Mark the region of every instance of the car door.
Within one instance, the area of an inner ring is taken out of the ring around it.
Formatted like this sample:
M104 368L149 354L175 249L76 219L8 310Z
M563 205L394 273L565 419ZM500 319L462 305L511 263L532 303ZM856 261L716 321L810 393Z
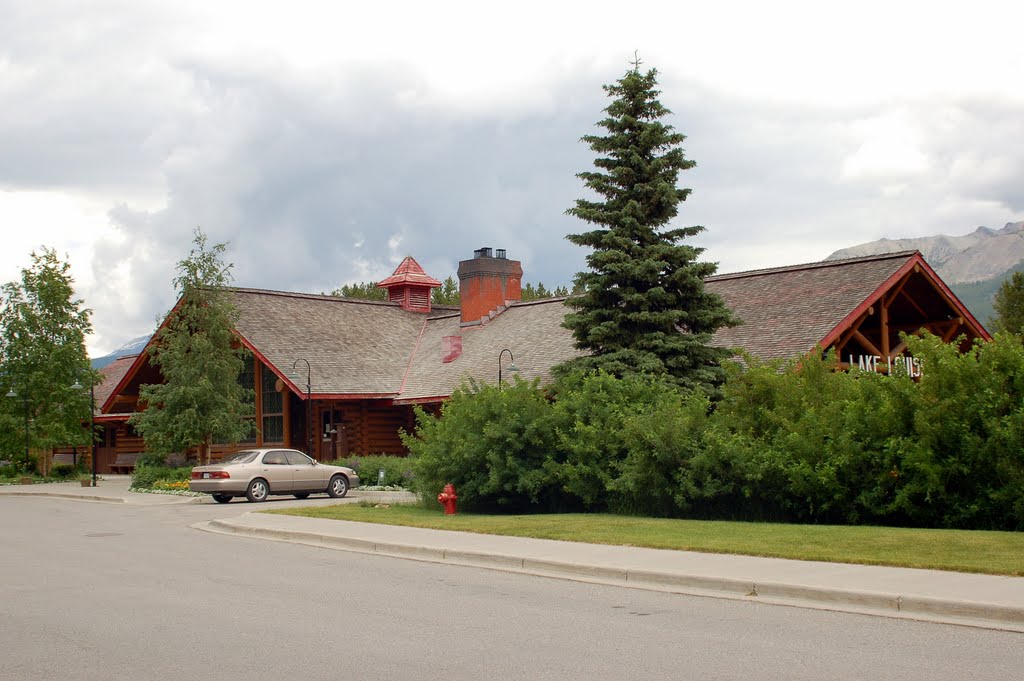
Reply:
M286 454L292 474L293 491L319 492L326 490L326 481L322 480L322 467L316 465L312 459L298 451L287 451Z
M285 451L275 450L265 453L262 462L262 474L268 483L272 493L288 492L293 489L293 472Z

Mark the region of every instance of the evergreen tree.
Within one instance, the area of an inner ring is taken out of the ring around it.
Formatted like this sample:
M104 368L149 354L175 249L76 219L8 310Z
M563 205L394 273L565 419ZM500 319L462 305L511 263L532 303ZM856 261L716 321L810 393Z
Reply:
M720 297L705 291L703 280L716 272L716 264L698 260L704 249L679 242L703 232L703 227L666 228L691 190L677 187L678 173L696 165L685 157L681 145L686 137L660 120L670 113L658 100L656 69L641 74L638 61L616 84L604 86L613 101L605 110L608 116L598 124L608 131L605 135L587 135L582 138L598 156L594 163L596 170L577 174L601 200L578 199L568 213L596 226L593 230L567 236L572 243L593 249L587 257L588 270L577 274L575 284L582 292L566 302L574 311L566 316L565 326L573 332L577 347L590 353L557 367L559 374L576 369L605 371L621 376L638 372L667 376L683 387L703 386L713 390L726 378L721 363L730 353L708 345L716 329L736 323Z
M331 295L335 296L352 298L370 300L387 300L387 291L377 286L375 282L358 282L351 284L346 284L339 288L332 291Z
M460 300L459 287L458 283L452 276L448 276L442 283L441 287L432 289L432 303L436 305L460 305Z
M146 408L133 414L129 421L143 437L148 451L161 454L198 447L199 461L209 462L211 444L215 442L234 443L248 435L252 429L253 391L242 386L239 378L250 356L237 342L234 331L237 314L227 287L231 280L231 265L221 261L226 244L217 244L207 250L205 235L197 228L190 256L178 263L174 284L179 296L178 304L169 314L149 347L150 362L160 370L165 383L141 385L139 401Z
M88 429L82 427L89 417L89 390L72 390L75 382L85 385L97 382L99 376L91 369L84 338L91 332L91 310L84 308L81 300L75 299L69 264L60 260L53 249L45 248L31 254L32 265L22 270L21 282L9 282L2 287L3 305L0 311L0 371L2 395L12 395L4 399L0 408L3 422L0 428L0 448L8 458L24 468L30 468L30 461L24 461L26 439L39 461L41 472L47 474L53 447L70 444L89 445ZM26 436L26 412L29 427Z
M1024 333L1024 272L1015 272L1011 277L1003 281L994 297L994 308L996 316L993 322L993 328L998 331L1020 334Z

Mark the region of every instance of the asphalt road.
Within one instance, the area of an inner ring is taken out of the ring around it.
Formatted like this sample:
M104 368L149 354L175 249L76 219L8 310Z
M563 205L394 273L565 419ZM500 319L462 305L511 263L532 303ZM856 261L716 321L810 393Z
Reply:
M177 679L238 676L248 679L617 679L1012 679L1024 675L1024 641L1020 634L617 588L217 535L190 529L189 524L252 510L247 504L139 507L44 498L0 498L0 680Z

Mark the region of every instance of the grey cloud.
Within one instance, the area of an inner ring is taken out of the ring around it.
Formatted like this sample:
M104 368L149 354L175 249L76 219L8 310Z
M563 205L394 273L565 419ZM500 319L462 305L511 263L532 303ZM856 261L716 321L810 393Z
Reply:
M529 93L504 112L438 100L415 68L386 63L324 71L296 71L271 55L206 58L168 48L169 37L188 27L170 12L130 12L131 3L107 2L99 20L73 3L0 3L0 55L10 76L0 86L0 187L70 189L113 198L110 219L125 238L98 245L93 266L98 285L88 294L99 333L127 338L152 330L155 317L173 305L174 262L187 255L196 225L216 241L227 241L238 285L317 292L351 281L386 277L402 255L414 255L432 275L445 278L480 246L500 247L524 263L526 281L567 285L587 254L563 238L587 227L563 213L586 191L574 174L591 168L593 154L578 138L593 131L608 100L591 72L566 72L544 93ZM978 221L977 204L988 202L997 228L1024 209L1024 149L1012 143L1024 133L1020 106L992 101L887 103L883 106L837 109L744 99L672 79L672 64L659 64L663 102L675 112L671 123L688 137L684 148L699 165L679 178L695 192L681 208L678 224L707 226L698 241L725 272L822 258L834 249L878 238L964 231ZM843 179L843 161L856 150L853 124L890 108L904 107L923 125L922 150L935 164L894 194L887 178ZM164 207L146 211L135 196L164 194Z

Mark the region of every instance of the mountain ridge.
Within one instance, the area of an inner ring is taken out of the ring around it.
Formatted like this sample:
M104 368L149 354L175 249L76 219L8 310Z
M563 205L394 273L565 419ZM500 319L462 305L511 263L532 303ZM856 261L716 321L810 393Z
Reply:
M137 354L143 349L150 339L150 334L132 339L110 353L98 358L92 358L90 361L93 369L101 369L120 357Z
M994 314L993 299L1001 283L1015 272L1024 269L1024 222L1009 222L998 230L979 225L971 234L960 236L941 235L901 239L885 238L836 251L829 255L825 260L833 260L884 254L897 251L918 250L959 299L979 321L988 326Z
M940 235L900 239L885 238L836 251L825 259L832 260L874 255L907 250L918 250L948 285L981 282L1002 276L1024 260L1024 221L1008 223L998 231L981 225L969 234L961 236Z

